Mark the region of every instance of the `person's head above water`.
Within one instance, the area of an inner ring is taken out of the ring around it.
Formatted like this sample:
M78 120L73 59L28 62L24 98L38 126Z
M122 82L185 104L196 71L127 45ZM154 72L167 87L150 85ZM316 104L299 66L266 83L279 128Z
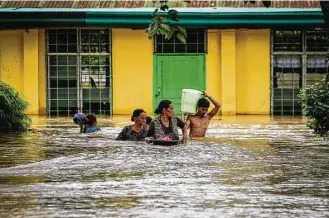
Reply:
M197 102L198 112L197 112L200 116L204 116L207 113L210 106L210 104L209 100L208 100L205 98L201 98L200 100L199 98L198 104Z
M155 113L158 114L165 115L169 117L174 116L174 108L172 102L169 100L161 100L157 108L155 109Z
M96 125L97 123L97 119L95 115L93 114L87 114L85 117L85 121L84 119L85 124L92 126L92 125Z
M149 125L150 125L150 124L152 120L153 119L149 116L147 116L146 119L146 124Z
M83 125L85 120L85 115L82 113L77 113L76 115L75 113L73 120L75 124Z
M145 125L146 121L146 112L142 109L135 109L133 112L132 116L131 117L131 121L138 125Z

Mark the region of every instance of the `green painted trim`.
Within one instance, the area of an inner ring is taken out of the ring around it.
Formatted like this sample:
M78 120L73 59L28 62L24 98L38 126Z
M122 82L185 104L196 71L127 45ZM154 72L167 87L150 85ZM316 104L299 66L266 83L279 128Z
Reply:
M160 56L195 56L204 55L207 53L156 53L153 55Z
M257 12L253 11L247 12L179 12L179 16L182 18L187 17L213 17L211 18L220 17L255 17L286 16L323 16L322 10L314 11L304 10L302 11L279 11ZM151 12L131 11L115 11L117 12L111 11L87 11L85 15L89 18L96 17L104 17L108 16L115 17L121 17L125 16L132 17L150 17L152 13ZM165 14L164 12L159 14Z
M155 94L157 90L156 91L157 84L156 86L157 82L157 78L156 76L157 64L156 66L157 60L157 54L153 54L153 85L152 100L152 104L153 106L152 111L152 115L155 116L156 114L154 112L156 107L157 107L155 99Z
M252 12L206 12L180 12L180 19L179 24L188 27L219 28L235 28L254 27L258 28L267 27L277 27L282 25L286 26L290 24L292 28L296 25L304 26L307 25L315 26L319 25L320 26L324 24L323 14L322 14L321 10L317 11L311 10L305 10L301 11L280 11L258 12L250 11ZM86 12L86 18L87 26L100 25L122 25L124 26L128 24L132 26L137 25L145 27L150 23L151 16L151 12L106 12ZM174 24L179 22L170 22Z
M42 9L8 10L0 9L0 29L27 28L69 27L88 27L129 28L145 28L150 24L152 12L150 11L125 10L119 11L107 10L80 10L82 9L60 10ZM180 12L180 19L179 24L191 28L301 28L320 27L324 26L324 19L321 10L281 10L257 11L250 9L250 11L232 11L188 12L184 11Z
M206 60L207 56L206 54L203 54L204 58L203 56L204 60L204 89L206 92L207 88L207 64Z

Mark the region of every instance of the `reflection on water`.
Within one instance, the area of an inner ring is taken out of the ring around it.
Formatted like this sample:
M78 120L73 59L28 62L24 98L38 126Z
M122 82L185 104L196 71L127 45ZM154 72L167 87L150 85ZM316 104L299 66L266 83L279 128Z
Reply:
M166 147L147 145L142 142L120 142L113 140L122 128L129 123L129 118L124 116L111 118L99 118L99 124L102 128L101 132L89 135L79 134L77 126L73 125L71 119L52 119L33 117L33 128L28 134L12 134L0 135L0 187L1 217L172 217L292 217L316 217L329 216L328 204L329 190L329 150L328 141L314 135L305 125L306 121L301 118L288 118L261 116L244 116L216 118L212 123L205 139L191 141L186 145Z

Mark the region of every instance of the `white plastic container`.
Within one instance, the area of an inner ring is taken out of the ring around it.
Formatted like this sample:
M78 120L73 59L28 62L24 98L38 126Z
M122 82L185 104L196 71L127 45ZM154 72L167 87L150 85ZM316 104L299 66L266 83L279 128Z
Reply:
M201 91L190 89L184 89L182 90L181 107L181 112L185 113L194 114L197 112L197 103L199 99L203 97L203 93Z

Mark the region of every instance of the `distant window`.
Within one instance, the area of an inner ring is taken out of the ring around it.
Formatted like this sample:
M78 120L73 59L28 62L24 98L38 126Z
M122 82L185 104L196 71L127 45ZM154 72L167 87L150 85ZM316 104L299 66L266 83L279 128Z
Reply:
M328 34L325 30L319 29L314 29L310 30L274 30L272 36L272 73L271 77L272 85L272 114L277 115L300 115L303 113L297 96L301 88L303 88L307 85L310 85L323 79L326 71L325 62L326 57L329 53L329 39Z

